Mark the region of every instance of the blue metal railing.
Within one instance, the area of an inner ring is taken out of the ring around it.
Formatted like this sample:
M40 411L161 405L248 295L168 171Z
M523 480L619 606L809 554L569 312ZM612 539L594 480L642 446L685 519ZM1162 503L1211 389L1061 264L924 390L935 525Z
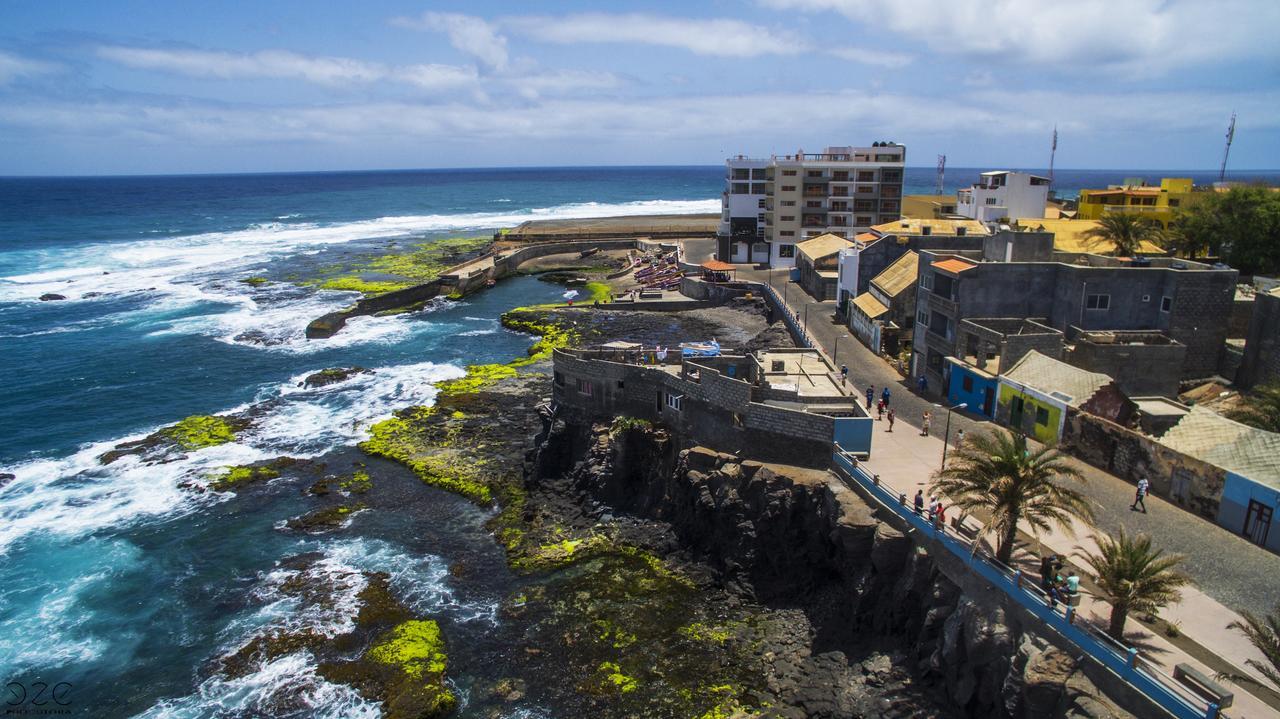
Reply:
M1044 623L1178 719L1202 719L1220 716L1218 706L1196 695L1138 655L1138 649L1125 646L1088 624L1074 621L1074 608L1067 608L1065 616L1050 607L1046 598L1034 581L1024 578L1022 572L1001 563L966 537L917 513L909 506L905 494L895 494L838 447L833 456L833 462L839 473L854 481L882 505L894 512L924 536L931 538L965 562L972 570L1003 591Z

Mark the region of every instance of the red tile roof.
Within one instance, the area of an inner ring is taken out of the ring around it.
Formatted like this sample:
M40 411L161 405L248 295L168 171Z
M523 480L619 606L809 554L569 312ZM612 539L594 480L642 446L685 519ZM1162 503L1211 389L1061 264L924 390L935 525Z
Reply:
M955 274L974 268L976 264L957 258L949 258L949 259L932 263L932 267Z

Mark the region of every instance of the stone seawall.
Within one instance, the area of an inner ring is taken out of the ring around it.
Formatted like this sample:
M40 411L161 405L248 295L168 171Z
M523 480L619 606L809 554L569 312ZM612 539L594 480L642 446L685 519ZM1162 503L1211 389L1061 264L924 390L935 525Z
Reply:
M574 425L558 419L546 427L528 465L528 482L567 475L579 490L624 512L668 523L689 552L719 570L724 583L773 606L801 606L816 628L811 651L857 657L861 646L888 642L907 653L907 669L961 717L1128 717L1085 674L1097 672L1034 631L1033 621L1006 604L1004 595L943 558L936 561L924 543L879 518L867 503L828 472L755 462L700 447L682 450L680 438L663 429L632 428L614 433L604 425ZM1142 716L1156 716L1147 705L1117 689L1116 697Z

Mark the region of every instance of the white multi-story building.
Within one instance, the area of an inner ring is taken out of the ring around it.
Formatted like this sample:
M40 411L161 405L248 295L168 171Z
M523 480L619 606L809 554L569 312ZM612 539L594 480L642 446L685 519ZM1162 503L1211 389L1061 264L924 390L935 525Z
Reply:
M765 237L764 227L766 199L766 177L770 159L749 158L740 155L726 161L725 187L722 196L722 211L718 234L723 246L727 237L728 243L721 255L723 261L739 263L757 263L768 262L769 252Z
M770 267L793 267L796 243L830 232L851 240L874 225L896 220L901 216L902 189L905 160L905 146L893 143L876 143L869 147L828 147L821 153L774 156L766 160L738 157L726 161L726 189L722 205L719 258L727 262L768 262ZM763 170L763 188L755 178Z
M1004 218L1040 218L1044 217L1050 182L1048 178L1011 171L989 171L981 174L979 182L957 191L956 213L963 216L986 222L994 221Z

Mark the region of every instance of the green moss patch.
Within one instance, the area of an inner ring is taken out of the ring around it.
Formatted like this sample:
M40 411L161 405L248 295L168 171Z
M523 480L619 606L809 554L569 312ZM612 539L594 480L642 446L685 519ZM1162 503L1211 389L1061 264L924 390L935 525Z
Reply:
M254 287L258 287L269 283L270 282L267 278L258 276L246 278L238 280L241 283Z
M226 443L236 440L235 426L226 418L214 415L193 415L182 420L176 424L161 430L161 433L183 448L189 450L194 450Z
M220 491L226 491L235 489L252 482L263 481L280 477L280 471L271 466L233 466L228 467L211 481L209 488Z
M306 283L325 289L354 291L373 296L430 282L438 278L442 272L466 260L468 256L477 254L489 245L490 237L455 237L419 243L406 251L368 257L354 263L324 268L321 272L322 276Z
M417 407L399 411L391 418L373 425L369 439L359 444L360 449L369 454L386 458L407 466L424 482L435 487L460 494L482 505L492 504L493 496L483 477L484 462L459 449L459 429L447 434L442 438L436 435L434 426L423 422L434 414L434 408Z
M440 676L446 671L447 663L443 640L438 624L430 620L416 620L402 623L383 636L366 654L370 660L396 667L409 678L419 680Z
M442 393L453 395L473 393L495 384L504 379L516 376L517 372L515 368L502 364L486 364L482 365L469 365L466 370L466 375L461 378L441 381L435 384Z

